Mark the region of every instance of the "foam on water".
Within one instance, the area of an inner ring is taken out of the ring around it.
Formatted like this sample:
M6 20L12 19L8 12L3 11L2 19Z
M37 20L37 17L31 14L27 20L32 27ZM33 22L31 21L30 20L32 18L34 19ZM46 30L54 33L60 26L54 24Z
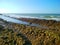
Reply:
M41 19L52 20L60 21L60 14L34 14L36 15L32 14L4 14L4 15L16 18L32 18Z

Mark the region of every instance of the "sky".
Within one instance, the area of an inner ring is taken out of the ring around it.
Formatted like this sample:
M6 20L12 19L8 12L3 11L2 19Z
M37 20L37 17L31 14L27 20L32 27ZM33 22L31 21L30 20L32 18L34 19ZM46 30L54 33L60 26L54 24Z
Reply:
M0 13L59 13L60 15L60 0L0 0Z

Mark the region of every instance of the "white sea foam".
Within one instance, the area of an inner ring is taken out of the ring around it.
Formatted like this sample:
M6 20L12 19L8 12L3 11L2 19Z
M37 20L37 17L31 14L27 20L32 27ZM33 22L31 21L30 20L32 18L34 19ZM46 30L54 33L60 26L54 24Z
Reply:
M52 20L60 21L60 16L56 16L50 15L49 16L47 15L43 16L45 15L36 16L24 15L20 15L12 14L10 14L5 16L8 16L16 18L32 18L41 19Z

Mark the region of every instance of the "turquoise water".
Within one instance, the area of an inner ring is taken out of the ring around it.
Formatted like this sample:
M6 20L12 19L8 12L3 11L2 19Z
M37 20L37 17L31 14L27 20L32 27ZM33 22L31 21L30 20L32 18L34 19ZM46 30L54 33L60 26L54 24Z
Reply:
M4 15L16 18L34 18L41 19L52 20L60 21L60 14L4 14Z

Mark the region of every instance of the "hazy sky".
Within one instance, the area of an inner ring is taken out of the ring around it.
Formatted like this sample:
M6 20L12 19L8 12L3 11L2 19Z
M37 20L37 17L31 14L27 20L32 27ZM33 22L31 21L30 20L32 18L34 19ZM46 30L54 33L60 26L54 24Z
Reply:
M60 13L60 0L0 0L0 13Z

